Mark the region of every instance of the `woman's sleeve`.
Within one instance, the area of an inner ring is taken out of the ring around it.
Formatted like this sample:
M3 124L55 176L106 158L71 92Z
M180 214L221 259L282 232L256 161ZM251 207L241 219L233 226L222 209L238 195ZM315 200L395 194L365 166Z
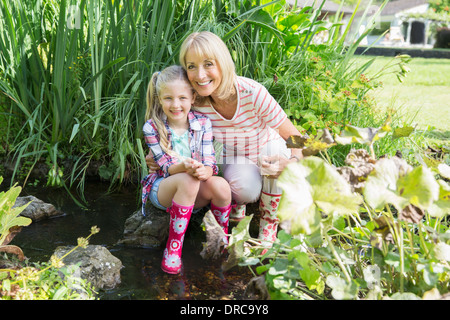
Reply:
M256 110L260 117L266 124L274 129L278 128L287 118L287 116L285 112L278 103L263 85L259 84L254 93L254 102Z
M162 150L159 141L159 135L157 129L152 125L151 120L146 122L143 128L144 135L144 139L149 148L154 160L158 164L162 171L164 176L165 177L169 176L168 170L170 166L174 164L179 162L177 158L171 156Z

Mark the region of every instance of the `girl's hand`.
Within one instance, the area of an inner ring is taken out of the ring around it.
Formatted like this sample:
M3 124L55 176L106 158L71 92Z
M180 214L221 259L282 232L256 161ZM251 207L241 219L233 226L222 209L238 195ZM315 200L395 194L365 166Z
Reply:
M196 168L201 165L202 165L201 163L191 158L183 158L183 160L182 161L185 167L187 172L190 171L194 171L192 170Z
M146 155L145 160L147 165L149 169L149 173L153 173L160 169L159 165L155 162L151 153L150 153Z
M193 176L200 180L200 181L204 181L210 178L211 177L213 172L211 167L200 164L194 171Z
M186 168L186 172L192 176L202 181L206 180L210 177L212 176L212 169L208 166L203 165L202 163L193 159L189 158L184 158L183 162Z

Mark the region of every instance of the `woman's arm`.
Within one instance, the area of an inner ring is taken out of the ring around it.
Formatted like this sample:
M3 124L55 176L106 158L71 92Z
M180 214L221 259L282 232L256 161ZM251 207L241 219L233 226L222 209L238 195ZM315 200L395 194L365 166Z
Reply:
M297 129L289 119L287 119L278 127L278 131L281 137L285 140L287 140L290 136L295 135L301 135L299 131ZM298 148L292 148L291 151L292 157L296 157L299 160L303 158L302 150ZM294 158L295 162L296 161L298 160Z
M289 159L279 155L264 157L261 162L261 166L265 172L268 172L268 177L272 179L278 178L281 173L288 164L292 162L295 162L303 158L302 150L297 148L291 148L291 158ZM286 119L278 128L278 132L283 139L286 140L292 135L301 135L299 131L295 127L289 119Z

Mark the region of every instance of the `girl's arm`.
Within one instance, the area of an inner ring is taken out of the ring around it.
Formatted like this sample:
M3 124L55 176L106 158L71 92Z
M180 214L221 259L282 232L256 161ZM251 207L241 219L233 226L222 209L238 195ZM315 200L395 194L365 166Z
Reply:
M153 159L154 163L160 168L163 173L164 177L170 176L169 169L170 167L181 162L175 157L173 157L163 151L159 143L159 135L151 120L148 120L144 125L143 129L144 135L144 139L150 150L149 154Z

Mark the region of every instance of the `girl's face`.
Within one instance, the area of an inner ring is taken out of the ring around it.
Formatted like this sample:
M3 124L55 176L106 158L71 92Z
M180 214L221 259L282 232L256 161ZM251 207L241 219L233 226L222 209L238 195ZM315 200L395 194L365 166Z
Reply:
M197 93L201 96L214 96L214 93L220 85L222 80L222 72L219 65L216 60L200 56L191 49L186 52L185 60L186 58L186 69L189 80L191 84Z
M187 117L195 98L192 88L186 81L180 80L175 80L166 84L160 91L159 96L159 100L162 106L163 110L167 117L170 125L183 125L187 123Z

